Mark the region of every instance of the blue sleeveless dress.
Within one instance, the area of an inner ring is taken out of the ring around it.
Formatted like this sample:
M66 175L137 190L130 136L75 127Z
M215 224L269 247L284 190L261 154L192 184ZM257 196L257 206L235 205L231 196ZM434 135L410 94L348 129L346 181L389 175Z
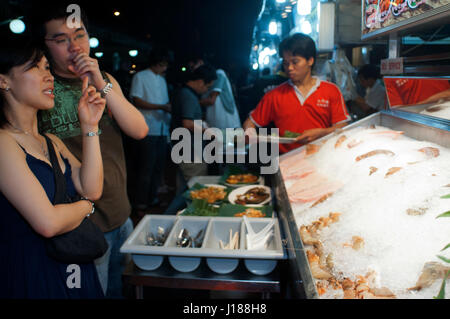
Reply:
M35 232L29 224L22 216L9 202L1 192L0 195L0 299L92 299L104 297L94 263L73 266L61 263L48 257L45 250L44 237ZM49 199L53 199L55 191L54 174L50 165L30 155L25 152L27 164L44 188ZM64 159L66 167L65 177L67 182L67 190L72 195L76 193L71 177L71 168L68 160Z

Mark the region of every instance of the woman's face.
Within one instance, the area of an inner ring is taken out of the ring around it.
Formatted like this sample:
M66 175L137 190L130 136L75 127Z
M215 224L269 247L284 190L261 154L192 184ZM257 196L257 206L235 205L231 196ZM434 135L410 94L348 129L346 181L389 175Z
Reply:
M54 78L50 72L50 68L47 60L44 55L39 62L35 63L30 61L21 66L13 67L5 78L10 89L11 99L21 104L32 106L40 110L51 109L54 105L54 99L55 97L53 93L54 87Z

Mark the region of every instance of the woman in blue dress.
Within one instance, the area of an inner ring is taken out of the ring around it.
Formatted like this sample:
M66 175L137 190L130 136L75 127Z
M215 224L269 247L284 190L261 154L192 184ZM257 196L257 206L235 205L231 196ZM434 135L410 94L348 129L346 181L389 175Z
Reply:
M45 239L65 233L76 228L93 209L91 201L101 197L103 185L103 171L98 134L88 134L98 132L98 123L104 110L106 102L94 88L88 84L88 78L83 83L83 95L80 100L78 109L81 128L84 134L83 143L83 157L81 163L71 154L60 139L53 135L48 134L56 152L59 163L67 183L67 190L71 196L77 193L90 200L82 200L70 204L52 205L55 189L54 176L50 161L46 139L38 132L37 115L38 110L46 110L54 107L53 77L49 69L49 64L42 51L30 44L26 44L23 40L8 41L0 50L0 298L29 299L102 298L103 294L93 262L88 264L72 265L61 263L47 256L45 246Z

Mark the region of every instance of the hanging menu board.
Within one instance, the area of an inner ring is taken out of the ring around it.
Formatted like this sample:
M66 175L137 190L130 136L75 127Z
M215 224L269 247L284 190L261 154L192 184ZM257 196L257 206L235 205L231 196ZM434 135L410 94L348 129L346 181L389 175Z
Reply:
M444 15L450 10L450 0L362 0L362 38L370 37L373 34L378 34L386 31L397 29L397 27L415 23L423 19L437 14Z

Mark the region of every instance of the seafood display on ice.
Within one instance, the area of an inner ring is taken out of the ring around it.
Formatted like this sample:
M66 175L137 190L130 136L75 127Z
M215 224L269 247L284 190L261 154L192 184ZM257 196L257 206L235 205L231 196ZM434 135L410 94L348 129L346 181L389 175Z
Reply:
M358 127L338 132L311 146L287 154L280 159L280 170L291 206L306 253L312 275L320 298L383 299L387 298L414 299L432 298L438 294L444 278L450 267L441 260L438 255L448 259L449 249L442 251L450 242L450 220L436 217L450 209L450 199L446 198L449 193L450 171L450 149L430 142L412 139L402 132L379 126ZM450 280L446 281L446 292L450 291Z

